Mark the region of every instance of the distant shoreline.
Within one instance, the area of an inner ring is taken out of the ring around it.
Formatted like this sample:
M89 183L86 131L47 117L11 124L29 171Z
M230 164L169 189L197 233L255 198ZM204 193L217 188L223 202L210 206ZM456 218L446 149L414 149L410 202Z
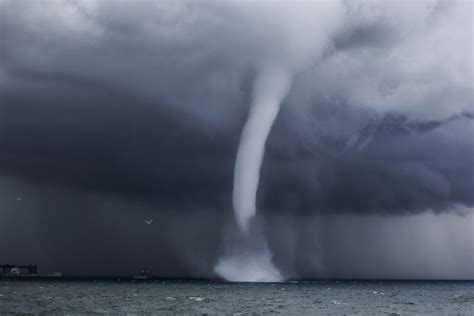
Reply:
M189 282L218 283L234 283L238 284L253 283L261 283L259 282L229 282L223 279L207 278L188 278L166 277L157 277L151 276L146 278L142 278L135 276L124 276L82 275L64 275L60 276L48 275L17 275L15 276L0 276L0 281L70 281L74 282L79 281L92 282L96 281L107 282L138 282L185 283ZM326 283L336 284L341 283L345 284L350 283L417 283L421 282L428 283L469 283L474 282L474 280L454 279L369 279L291 279L283 282L269 282L276 284L303 284Z

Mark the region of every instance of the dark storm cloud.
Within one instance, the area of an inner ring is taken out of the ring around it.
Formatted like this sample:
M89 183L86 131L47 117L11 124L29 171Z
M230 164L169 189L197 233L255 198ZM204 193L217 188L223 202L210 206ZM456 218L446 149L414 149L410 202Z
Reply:
M186 204L219 209L228 206L234 157L239 130L237 126L226 134L208 133L189 116L184 120L176 112L155 110L145 103L119 93L111 97L95 95L92 89L86 89L85 101L76 95L73 100L63 99L69 106L53 105L60 97L37 98L32 106L32 101L7 97L8 103L3 108L4 118L8 118L2 125L2 168L3 174L37 182L81 189L133 199L143 199L155 203L170 203L177 207ZM473 176L473 142L467 137L472 131L472 119L465 117L446 122L435 121L413 123L389 118L370 121L350 138L334 139L333 135L319 135L320 143L311 147L306 145L284 125L293 123L282 118L275 127L275 136L269 140L267 159L263 172L262 193L262 208L287 211L346 212L407 212L434 209L441 211L458 203L472 206ZM101 104L101 108L87 103L91 95ZM126 106L130 99L136 106L132 109ZM59 94L68 94L67 85Z
M466 134L474 132L471 118L467 115L454 120L411 124L404 119L388 116L383 119L372 120L349 139L320 138L319 143L313 151L301 146L299 152L293 154L287 149L290 144L273 146L269 144L268 156L277 156L277 160L269 158L263 169L262 189L264 202L276 209L280 207L294 211L326 212L391 213L400 214L433 210L439 212L449 210L451 206L459 204L472 206L474 202L474 170L473 166L474 148L472 141ZM278 134L278 124L275 129Z
M21 218L39 218L31 224L52 248L53 258L60 257L61 249L71 249L96 244L96 254L108 248L113 259L132 255L135 243L118 250L112 245L147 239L143 250L154 243L167 259L157 264L158 270L193 275L192 267L173 268L192 257L193 244L205 254L199 275L207 275L226 216L230 216L233 165L241 128L245 118L255 70L267 57L299 70L269 139L262 174L258 207L268 216L315 216L319 214L419 214L428 210L443 214L474 206L474 174L472 62L472 4L459 2L450 5L439 2L396 3L346 2L330 5L325 19L312 19L317 3L301 3L297 6L243 3L151 1L128 2L90 1L18 1L1 2L0 119L0 177L3 181L4 217L15 222ZM165 224L152 235L138 237L144 218L158 214ZM54 241L67 233L61 223L74 220L76 228L62 246ZM90 228L93 240L103 232L109 241L84 240L81 231ZM326 52L322 58L313 58L313 52L322 41ZM14 195L27 196L30 191L32 201L17 205ZM127 217L140 224L126 232ZM8 208L24 208L17 219ZM118 218L110 221L121 233L106 224L109 216ZM14 231L3 231L0 235L12 238ZM303 250L309 239L300 236ZM95 262L90 262L86 271L93 271ZM123 270L132 269L132 264L122 264ZM311 269L303 263L298 271ZM72 265L72 256L64 261Z
M112 97L94 96L90 89L83 96L75 94L74 100L63 96L63 102L68 104L66 109L60 104L54 104L62 97L54 95L32 101L20 98L7 98L8 104L3 107L3 117L7 118L2 125L2 174L42 183L88 190L99 193L114 194L123 198L141 198L187 204L186 195L191 203L200 202L207 206L211 201L219 203L219 196L214 195L214 189L228 190L229 185L226 181L231 175L235 142L224 143L224 139L213 139L213 135L207 135L191 118L183 121L183 116L167 112L156 111L138 103L136 99L124 99L122 93ZM92 95L95 102L100 102L101 108L88 103ZM136 105L133 109L125 107L130 100ZM70 90L65 87L60 94L67 94ZM205 178L208 185L200 185Z

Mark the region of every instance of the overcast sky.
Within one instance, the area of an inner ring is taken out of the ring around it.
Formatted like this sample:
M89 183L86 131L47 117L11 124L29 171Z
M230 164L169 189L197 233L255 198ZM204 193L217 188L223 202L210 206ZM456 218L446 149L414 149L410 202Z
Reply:
M42 272L134 274L144 266L163 276L214 276L212 267L222 250L223 231L232 228L232 177L239 137L248 111L253 82L261 64L272 63L292 71L293 82L268 139L257 206L276 266L292 277L353 277L474 278L474 60L474 7L472 1L214 1L0 0L0 263L38 263ZM150 226L142 221L155 218Z

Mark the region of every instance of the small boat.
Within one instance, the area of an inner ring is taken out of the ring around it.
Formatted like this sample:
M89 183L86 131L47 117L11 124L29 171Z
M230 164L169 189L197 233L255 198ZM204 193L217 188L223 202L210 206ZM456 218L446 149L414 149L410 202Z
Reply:
M145 280L150 278L151 276L151 274L149 270L145 269L143 269L140 274L133 277L133 279L138 280Z

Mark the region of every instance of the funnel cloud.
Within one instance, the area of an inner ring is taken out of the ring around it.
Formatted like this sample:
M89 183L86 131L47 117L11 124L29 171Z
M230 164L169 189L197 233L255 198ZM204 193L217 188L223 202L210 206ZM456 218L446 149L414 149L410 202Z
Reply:
M256 198L259 180L259 175L265 148L265 144L271 129L272 125L278 114L281 102L287 94L291 84L291 80L285 71L270 69L263 70L257 75L251 107L248 118L243 128L235 165L234 178L233 204L237 222L243 232L247 232L250 219L255 216L256 210Z

